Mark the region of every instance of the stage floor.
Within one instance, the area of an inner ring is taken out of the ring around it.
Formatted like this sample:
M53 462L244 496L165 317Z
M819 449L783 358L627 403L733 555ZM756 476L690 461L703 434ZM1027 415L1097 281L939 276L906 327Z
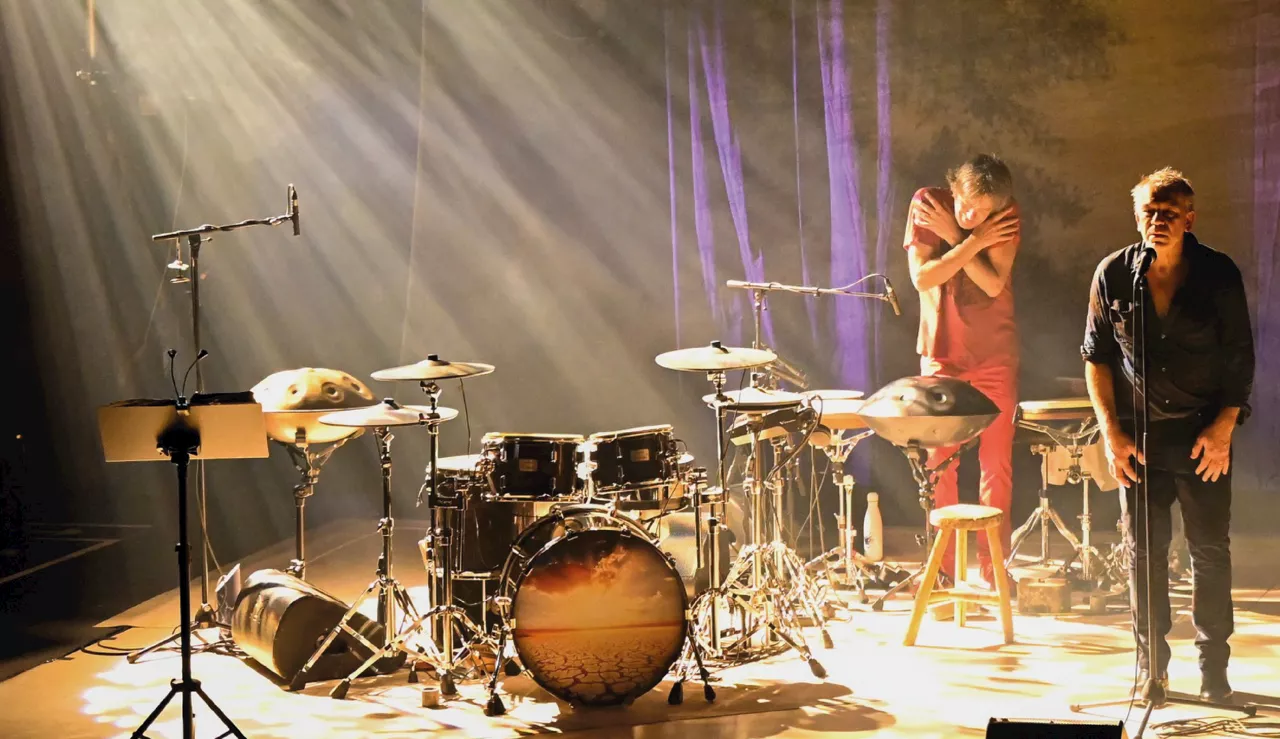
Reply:
M250 665L230 657L202 653L193 660L195 677L248 737L304 738L368 736L515 737L560 734L603 739L617 737L788 737L835 736L928 737L983 736L990 717L1129 720L1132 735L1142 710L1124 705L1073 715L1069 704L1127 695L1135 673L1127 610L1118 604L1106 615L1015 616L1016 643L1004 646L994 617L973 618L965 629L927 617L916 648L901 647L911 601L903 597L878 614L856 605L831 625L835 648L825 651L815 630L807 638L830 675L819 681L794 653L715 673L716 702L705 703L698 682L686 683L684 705L668 706L669 679L625 709L574 710L557 702L524 676L503 683L508 715L492 719L483 715L484 693L478 685L463 685L463 698L445 708L421 708L421 686L406 684L407 671L355 683L345 702L328 698L329 683L314 684L301 693L287 693ZM80 654L39 666L0 684L0 737L127 737L165 693L180 667L176 653L160 653L131 666L121 657ZM1231 678L1240 698L1266 705L1259 721L1273 721L1280 710L1280 593L1268 592L1275 577L1276 545L1236 537L1236 630ZM309 580L349 603L372 578L379 543L367 522L339 522L311 536ZM168 635L177 621L177 590L135 607L102 624L131 626L107 645L136 648ZM1172 689L1184 691L1199 689L1188 597L1178 596L1179 612L1173 634ZM421 523L396 522L396 573L418 600L424 579L416 544L423 531ZM286 541L242 563L245 573L288 562L290 545ZM1228 714L1171 706L1155 712L1153 722ZM176 707L170 707L148 737L180 736ZM197 711L197 735L210 738L221 732L209 712ZM909 541L909 531L887 540Z

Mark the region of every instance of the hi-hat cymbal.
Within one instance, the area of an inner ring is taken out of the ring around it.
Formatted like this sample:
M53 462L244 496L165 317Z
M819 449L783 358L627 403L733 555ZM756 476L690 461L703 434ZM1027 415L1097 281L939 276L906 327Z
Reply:
M703 396L703 401L712 406L718 406L731 411L747 412L776 410L800 405L804 397L797 393L761 388L749 387L741 390L728 391L719 396L712 394Z
M718 341L714 341L708 346L683 349L671 351L659 355L654 359L658 365L668 369L683 371L711 372L750 368L764 365L776 360L777 356L772 351L760 349L725 347Z
M966 443L984 430L998 417L1000 410L988 397L965 381L948 377L905 377L886 385L863 402L859 414L876 434L898 446L916 446L928 448Z
M371 378L380 381L429 381L443 379L459 379L484 375L492 373L496 367L488 364L473 362L454 362L440 359L438 355L431 354L423 362L380 370L372 373Z
M371 428L437 424L456 418L458 411L451 408L437 407L434 414L429 406L413 405L400 405L387 398L380 404L368 407L335 412L323 416L319 419L322 424L341 427Z
M263 407L268 438L287 444L323 444L335 442L360 432L356 430L324 425L319 420L321 416L344 409L365 407L374 402L375 397L365 384L348 373L331 369L306 367L272 373L252 388L254 398Z

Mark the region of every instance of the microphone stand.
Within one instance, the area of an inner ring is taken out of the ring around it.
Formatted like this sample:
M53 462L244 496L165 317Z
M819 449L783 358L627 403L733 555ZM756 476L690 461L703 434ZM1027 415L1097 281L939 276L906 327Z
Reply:
M1252 705L1237 705L1203 700L1194 695L1167 690L1161 679L1157 641L1158 636L1152 594L1154 575L1154 560L1151 549L1152 531L1150 516L1150 406L1147 353L1148 348L1147 311L1149 285L1146 275L1157 254L1153 248L1145 247L1134 277L1132 314L1135 319L1134 335L1135 377L1132 389L1135 438L1139 457L1148 461L1141 466L1140 479L1135 485L1134 528L1135 539L1141 524L1145 553L1145 581L1142 585L1145 596L1148 668L1146 684L1141 688L1146 707L1134 739L1141 739L1154 709L1170 704L1196 706L1238 712L1250 717L1256 715L1256 707ZM1133 702L1135 697L1126 699L1071 705L1072 712L1078 712L1092 708ZM1138 554L1135 541L1134 558Z
M251 226L263 225L275 226L292 221L295 236L300 234L296 188L290 183L287 194L289 211L282 215L247 220L225 225L202 225L198 227L152 235L152 241L186 240L190 250L191 296L191 321L194 352L198 355L203 351L201 336L201 304L199 290L200 280L199 261L202 242L210 240L203 235L215 232L228 232ZM209 602L209 546L207 526L206 473L203 460L193 460L197 478L196 493L201 535L201 565L200 576L201 602L191 621L192 630L217 626L216 612ZM128 655L128 661L133 664L142 657L176 640L178 635L160 641ZM197 394L206 391L200 362L194 368Z

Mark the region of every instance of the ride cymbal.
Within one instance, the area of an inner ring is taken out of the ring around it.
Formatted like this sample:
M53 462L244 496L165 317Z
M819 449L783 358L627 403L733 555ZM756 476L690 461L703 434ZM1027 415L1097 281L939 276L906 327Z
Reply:
M437 424L456 418L458 411L451 408L437 407L434 414L429 406L411 405L402 406L387 398L380 404L368 407L335 412L323 416L319 419L322 424L341 427L371 428Z
M712 372L750 368L764 365L776 360L777 356L772 351L760 349L725 347L718 341L713 341L710 345L703 347L696 347L671 351L659 355L654 359L658 365L668 369L683 371Z
M493 365L475 362L454 362L440 359L438 355L432 354L422 361L412 364L380 370L372 373L371 378L380 381L430 381L444 379L461 379L489 374L496 370Z
M731 411L763 411L776 410L800 405L805 398L797 393L753 387L749 387L741 390L728 391L719 396L712 394L703 396L703 401L709 405L721 407Z

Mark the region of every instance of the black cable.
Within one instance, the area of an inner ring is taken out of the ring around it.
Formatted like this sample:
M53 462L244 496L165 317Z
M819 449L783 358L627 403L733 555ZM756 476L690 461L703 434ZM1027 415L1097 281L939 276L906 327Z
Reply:
M459 377L459 386L464 407L463 410L467 433L467 440L466 453L469 457L472 447L472 433L469 415L469 409L466 396L465 387L465 383L463 379Z

